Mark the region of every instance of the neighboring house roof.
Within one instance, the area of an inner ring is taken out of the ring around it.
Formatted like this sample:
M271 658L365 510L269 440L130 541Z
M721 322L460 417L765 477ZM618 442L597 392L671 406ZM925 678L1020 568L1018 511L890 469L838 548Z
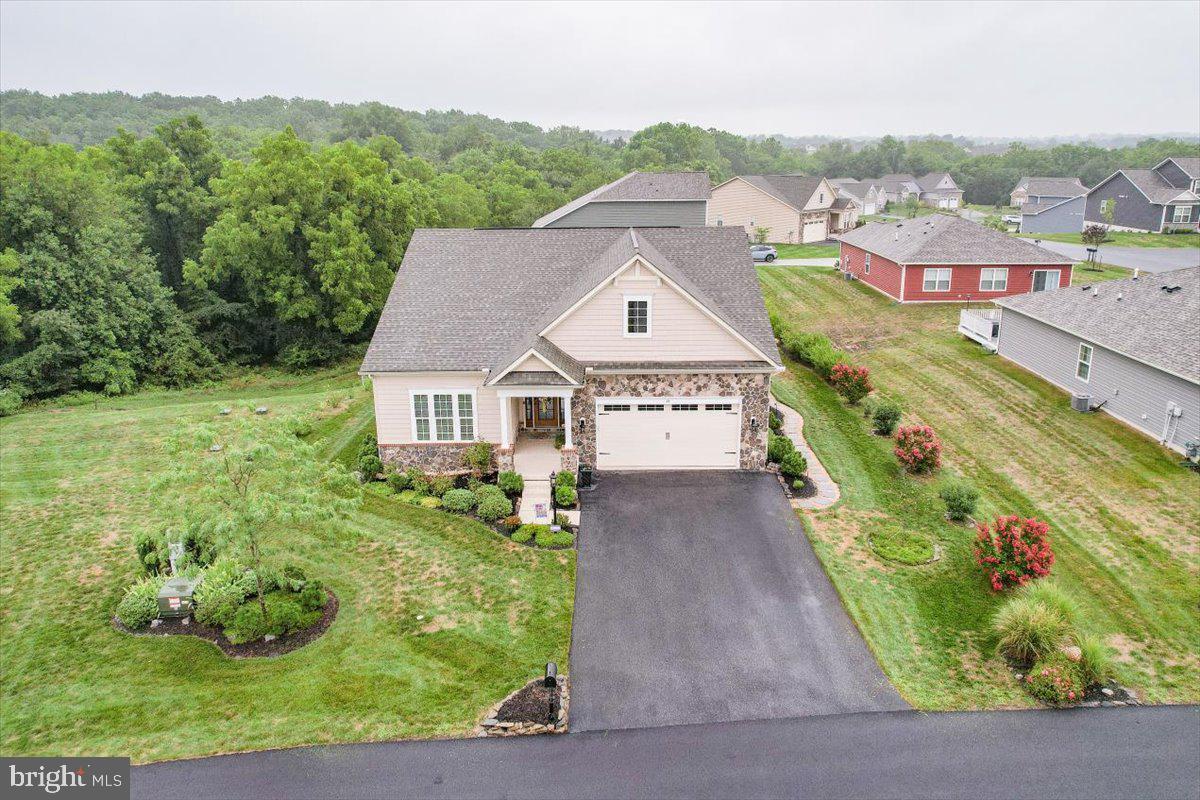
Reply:
M822 182L822 178L797 175L743 175L737 177L743 180L784 203L799 211L803 210Z
M881 176L881 180L886 181L911 182L915 183L916 179L913 175L905 173L899 174L889 174Z
M1168 161L1172 161L1193 180L1200 179L1200 157L1171 157L1159 163L1155 168L1160 167Z
M1174 187L1159 173L1152 169L1122 169L1107 178L1089 191L1094 191L1119 175L1124 175L1151 203L1160 205L1178 202L1200 202L1200 197L1190 191Z
M1071 264L1073 260L1025 241L954 215L937 214L895 223L872 223L839 236L841 241L877 254L901 264L965 264L1060 265Z
M1084 195L1074 196L1059 200L1047 202L1033 203L1027 202L1021 206L1020 211L1023 216L1030 216L1039 214L1051 209L1078 199Z
M612 182L599 187L536 220L531 227L543 227L590 203L601 202L668 201L707 201L711 193L711 186L707 172L665 172L659 173L634 171Z
M732 227L642 228L423 229L414 232L363 363L362 373L488 370L495 380L531 350L577 384L582 381L585 367L540 334L637 254L775 364L780 362L743 228Z
M834 184L839 194L848 196L860 202L864 200L875 186L875 183L865 182L853 182Z
M1170 272L1144 275L1140 278L1098 282L1092 285L1008 297L993 301L998 305L1030 317L1101 346L1196 383L1200 383L1200 266ZM1178 291L1164 291L1164 286L1179 286Z
M1088 187L1084 186L1078 178L1042 177L1030 177L1021 179L1026 182L1023 186L1019 184L1017 188L1024 188L1028 195L1035 196L1066 197L1074 197L1088 193Z
M860 207L859 203L855 198L849 197L838 197L833 202L830 208L837 209L843 209L855 207Z
M842 177L838 178L827 179L829 183L834 185L849 184L854 184L860 182L856 179L851 177Z
M948 172L931 172L917 179L917 183L923 192L944 191L961 191L956 184L951 188L945 189L939 189L938 185L944 178L949 177L953 183L953 179Z

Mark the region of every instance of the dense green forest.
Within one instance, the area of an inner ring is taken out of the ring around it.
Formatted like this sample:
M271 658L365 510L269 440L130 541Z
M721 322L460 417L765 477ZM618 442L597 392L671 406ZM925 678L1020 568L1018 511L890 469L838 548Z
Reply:
M1093 183L1122 166L1150 166L1168 155L1200 154L1196 143L1149 140L1119 151L1073 144L1038 151L1015 145L1003 154L974 156L954 141L933 138L906 142L890 137L857 149L837 141L808 154L781 144L683 124L659 123L613 143L573 127L550 129L455 111L410 112L375 103L353 105L273 98L239 101L114 93L53 96L7 90L0 100L0 414L29 401L69 392L125 393L147 383L175 386L206 379L228 364L275 362L298 368L338 359L368 339L411 234L419 226L526 226L542 214L630 170L707 169L714 182L745 173L796 173L865 177L891 172L951 171L971 202L1001 203L1021 175L1071 175Z

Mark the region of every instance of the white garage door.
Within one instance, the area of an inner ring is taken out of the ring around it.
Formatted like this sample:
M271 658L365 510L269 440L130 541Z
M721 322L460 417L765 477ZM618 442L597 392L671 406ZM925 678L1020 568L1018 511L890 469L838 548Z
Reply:
M741 413L740 398L608 398L597 401L597 469L736 469L739 464Z
M806 243L823 241L827 236L826 225L824 220L804 221L802 232L802 242Z

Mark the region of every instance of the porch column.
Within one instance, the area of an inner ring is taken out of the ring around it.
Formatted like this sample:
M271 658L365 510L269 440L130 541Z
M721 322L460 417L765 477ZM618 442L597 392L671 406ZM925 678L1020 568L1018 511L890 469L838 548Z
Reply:
M510 426L509 413L511 402L511 398L503 395L500 400L501 448L507 448L511 446L510 435Z
M561 399L561 403L563 410L565 444L563 445L567 448L573 448L572 429L571 404L571 395Z

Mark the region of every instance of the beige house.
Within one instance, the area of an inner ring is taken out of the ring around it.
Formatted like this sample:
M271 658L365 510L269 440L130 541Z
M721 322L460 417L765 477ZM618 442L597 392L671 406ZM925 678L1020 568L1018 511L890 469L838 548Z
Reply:
M444 473L460 468L463 451L475 440L495 443L499 469L510 469L531 440L561 434L560 467L573 470L580 462L597 469L761 469L765 467L769 379L781 366L755 272L741 229L703 228L551 228L516 230L419 230L414 234L360 371L372 379L380 457L387 463Z
M819 242L854 227L861 209L858 203L847 197L839 197L836 187L824 178L789 175L747 175L733 178L713 188L708 207L708 225L717 227L740 226L753 238L756 228L767 228L767 241L781 243L798 243Z

